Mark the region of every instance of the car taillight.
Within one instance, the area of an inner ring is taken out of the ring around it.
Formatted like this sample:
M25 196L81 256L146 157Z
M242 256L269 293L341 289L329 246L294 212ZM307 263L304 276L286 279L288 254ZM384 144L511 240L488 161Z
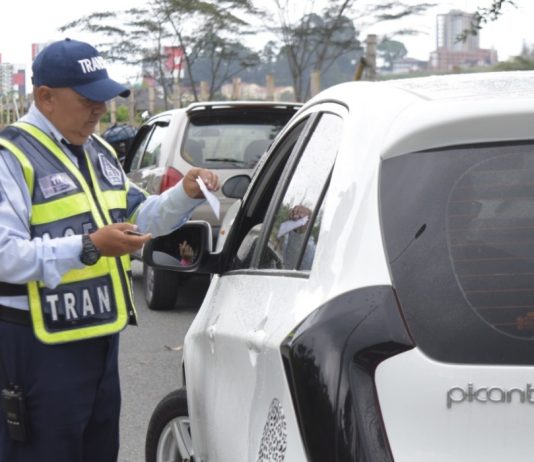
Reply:
M167 167L166 171L162 178L160 186L160 193L172 187L178 183L184 176L182 173L172 167Z
M406 328L392 286L375 286L359 289L340 295L316 310L291 333L281 345L281 353L302 437L310 462L365 462L378 460L385 462L393 461L382 417L374 383L374 374L377 367L382 361L413 348L413 343Z

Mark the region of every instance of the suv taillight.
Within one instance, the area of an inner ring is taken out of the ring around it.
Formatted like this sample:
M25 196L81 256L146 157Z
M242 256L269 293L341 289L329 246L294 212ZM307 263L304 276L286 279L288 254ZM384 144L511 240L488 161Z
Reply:
M177 184L184 176L182 173L172 167L167 167L166 171L162 178L160 186L160 193L161 193Z

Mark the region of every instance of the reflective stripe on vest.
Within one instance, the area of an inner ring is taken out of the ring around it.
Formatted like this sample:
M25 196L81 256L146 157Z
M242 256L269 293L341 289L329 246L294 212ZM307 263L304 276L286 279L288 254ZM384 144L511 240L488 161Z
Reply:
M111 210L119 217L125 217L127 204L126 183L118 180L121 171L115 164L114 152L102 143L91 140L95 149L91 149L91 155L86 151L87 162L94 188L88 185L76 166L54 141L39 129L29 124L18 122L11 126L20 131L20 138L15 133L10 140L0 138L0 145L9 150L21 164L32 201L30 224L31 238L41 237L45 239L85 233L113 222ZM119 258L102 257L96 265L69 271L64 274L59 285L54 289L47 288L41 281L32 281L27 284L29 304L35 336L44 343L51 344L68 342L112 334L120 331L127 325L129 315L136 321L129 275L130 257L126 255Z

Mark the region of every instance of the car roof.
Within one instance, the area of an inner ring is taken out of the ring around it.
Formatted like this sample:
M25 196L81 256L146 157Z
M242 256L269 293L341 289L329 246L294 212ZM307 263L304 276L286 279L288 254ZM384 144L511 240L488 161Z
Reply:
M290 111L295 113L302 107L303 103L275 101L209 101L205 102L198 102L189 104L188 107L171 109L155 114L149 118L149 123L150 122L159 118L172 117L182 117L178 114L200 114L204 111L206 112L219 109L224 110L237 108L240 109L260 109L279 110L285 112Z
M303 103L267 101L212 101L208 102L202 102L192 103L185 109L189 113L204 110L238 108L272 108L284 110L291 109L297 109L301 107Z
M340 103L348 108L350 122L356 128L350 128L361 144L372 148L372 152L386 158L421 151L456 145L479 143L534 139L534 72L530 71L487 73L438 76L376 82L350 82L334 86L322 92L307 103L301 111L314 105L330 101ZM358 126L365 127L358 133Z

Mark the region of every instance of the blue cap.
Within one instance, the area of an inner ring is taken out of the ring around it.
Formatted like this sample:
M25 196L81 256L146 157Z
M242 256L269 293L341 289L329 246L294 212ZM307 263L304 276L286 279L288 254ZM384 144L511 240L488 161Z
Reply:
M32 66L33 75L32 82L35 87L43 85L53 88L70 88L79 94L93 101L104 102L117 96L128 97L131 91L117 82L109 78L104 60L93 46L86 43L67 38L67 39L50 44L39 53L35 59Z

